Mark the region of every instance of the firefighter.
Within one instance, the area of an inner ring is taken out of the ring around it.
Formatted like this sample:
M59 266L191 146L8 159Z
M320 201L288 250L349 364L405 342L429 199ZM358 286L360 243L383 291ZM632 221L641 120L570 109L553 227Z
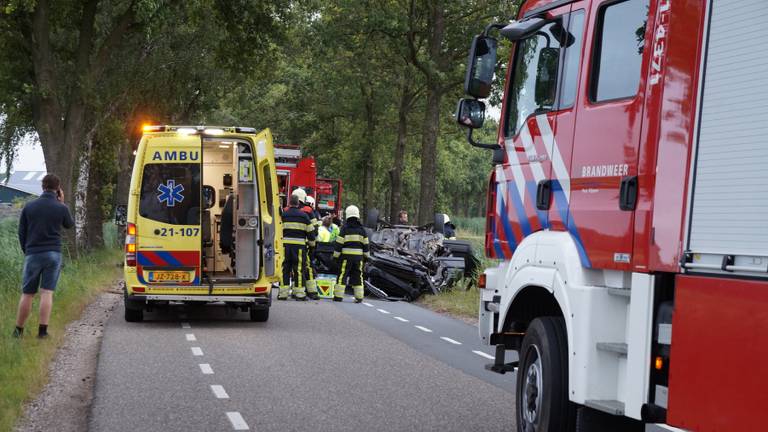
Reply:
M314 243L308 247L307 256L307 264L305 268L304 278L308 296L311 300L317 300L319 297L317 291L316 281L314 275L314 264L313 262L315 249ZM315 239L318 234L318 221L316 213L311 204L314 204L314 198L307 195L303 189L298 188L293 191L299 196L302 206L301 210L307 214L314 230Z
M450 220L448 215L447 214L443 214L444 218L444 227L443 229L444 237L449 240L454 240L456 239L455 230L455 226Z
M307 247L314 246L315 236L315 229L306 213L301 209L300 194L292 194L289 201L290 205L282 214L283 224L283 238L284 250L283 275L278 295L278 300L287 300L293 285L293 297L297 300L306 300L307 296L303 282L308 260ZM309 298L317 297L316 288L314 295Z
M368 257L369 251L369 241L365 229L360 222L360 211L355 205L347 207L345 212L346 222L342 227L335 244L334 258L339 259L340 269L338 279L334 289L334 301L342 301L348 283L352 286L356 303L362 302L364 291L362 277L364 259Z

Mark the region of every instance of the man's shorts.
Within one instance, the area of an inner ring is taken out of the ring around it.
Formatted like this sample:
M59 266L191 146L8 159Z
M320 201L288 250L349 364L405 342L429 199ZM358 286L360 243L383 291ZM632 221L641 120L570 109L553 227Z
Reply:
M26 255L24 263L22 291L25 294L35 294L41 288L53 291L56 287L60 273L62 258L61 252L49 251Z

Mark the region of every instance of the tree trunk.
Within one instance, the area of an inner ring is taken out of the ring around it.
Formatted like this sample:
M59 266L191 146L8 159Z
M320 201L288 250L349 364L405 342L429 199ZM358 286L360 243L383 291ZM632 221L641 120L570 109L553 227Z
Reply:
M439 85L430 79L427 84L427 98L422 130L421 161L420 187L418 216L419 224L422 225L433 221L435 209L437 166L437 141L439 129L440 113L440 106L442 91Z
M365 221L369 210L373 208L374 198L374 177L375 173L374 164L376 120L374 111L375 107L375 102L373 99L373 90L362 88L365 100L365 112L366 128L364 133L365 149L363 153L364 178L363 187L363 207L361 217L361 221Z
M104 247L103 228L103 212L102 208L103 194L103 185L108 184L108 179L104 178L102 166L93 155L101 152L104 144L99 138L94 138L91 143L89 162L87 165L87 182L85 200L85 220L83 232L83 246L88 251Z
M398 214L402 208L402 174L404 167L404 158L407 142L407 128L408 116L415 95L411 90L409 80L404 80L401 92L401 96L398 114L398 118L397 139L395 147L392 169L390 171L391 188L389 209L390 223L396 223L398 219Z

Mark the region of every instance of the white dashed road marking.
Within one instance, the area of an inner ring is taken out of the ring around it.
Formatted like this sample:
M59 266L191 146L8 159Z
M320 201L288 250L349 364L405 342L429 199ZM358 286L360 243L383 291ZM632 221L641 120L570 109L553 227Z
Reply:
M182 328L185 329L190 329L191 327L191 325L190 324L186 322L182 322L181 325Z
M432 333L433 331L430 329L422 326L416 325L415 326L416 328L420 330L428 333Z
M203 356L203 352L201 348L199 347L192 347L191 350L194 356Z
M491 360L495 360L496 359L492 356L484 352L476 350L473 350L472 352L480 356Z
M402 317L396 316L392 318L402 322L409 322L409 320Z
M212 374L214 373L210 365L211 364L204 363L206 364L199 364L200 369L203 374Z
M232 425L235 430L251 430L247 424L239 412L227 412L226 414Z
M385 314L390 314L390 312L386 310L378 308L377 310L382 313Z
M221 399L229 399L229 396L225 390L222 385L211 385L211 388L216 398Z
M450 338L446 337L439 337L443 340L452 344L457 345L461 345L462 343Z
M368 307L374 307L374 305L367 302L363 302L364 305Z
M186 334L186 340L189 341L195 341L197 340L195 336L196 335L189 333L191 334Z

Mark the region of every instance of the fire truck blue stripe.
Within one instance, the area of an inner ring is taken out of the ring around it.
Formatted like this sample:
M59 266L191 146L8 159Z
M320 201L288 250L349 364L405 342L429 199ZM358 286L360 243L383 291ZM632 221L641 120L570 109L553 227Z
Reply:
M586 268L591 268L591 263L581 240L578 228L571 213L570 214L568 199L565 194L559 181L553 179L553 192L556 207L561 218L566 224L567 229L572 236L576 245L582 265Z
M517 246L514 234L508 217L504 217L502 220L502 226L510 249L513 253ZM502 200L502 210L505 215L508 215L506 203ZM501 256L504 256L504 253L502 252Z
M509 194L514 205L523 234L523 236L527 236L531 234L532 230L526 213L524 205L516 187L507 187ZM508 220L509 217L508 214L504 214L502 220Z

